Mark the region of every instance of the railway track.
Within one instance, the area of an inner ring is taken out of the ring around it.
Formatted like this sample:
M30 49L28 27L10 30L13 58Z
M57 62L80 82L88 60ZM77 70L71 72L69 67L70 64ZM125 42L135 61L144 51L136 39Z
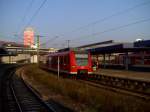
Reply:
M82 74L80 75L79 75L74 79L80 80L80 82L87 83L89 85L94 86L100 88L106 89L111 91L123 94L132 96L145 100L150 100L150 81L137 79L133 79L125 77L126 78L122 77L117 77L109 75L95 74L91 74L87 76L89 77L85 77L88 75ZM68 77L67 76L67 74L63 74L63 73L60 75L64 78ZM73 79L75 78L73 77L72 77Z
M100 88L106 89L111 91L123 94L132 96L145 100L150 100L150 81L137 79L131 79L126 77L126 78L121 77L117 77L109 75L91 74L87 76L89 77L86 77L87 75L82 76L83 74L80 75L75 78L76 79L81 81L79 82L87 83L89 85L94 86ZM62 74L61 73L62 77L66 78L67 75ZM74 79L74 77L72 78Z
M6 96L3 99L3 100L5 103L3 105L3 112L72 112L69 109L59 105L56 103L48 101L50 102L47 102L43 101L39 96L32 88L31 86L30 86L19 77L16 75L15 74L15 70L10 70L9 74L8 74L3 83L3 96Z
M140 98L144 99L145 100L150 100L150 82L146 81L130 79L128 78L124 78L109 76L102 75L96 74L92 74L94 75L89 75L88 78L84 79L85 80L87 84L98 87L110 90L121 93L126 94Z

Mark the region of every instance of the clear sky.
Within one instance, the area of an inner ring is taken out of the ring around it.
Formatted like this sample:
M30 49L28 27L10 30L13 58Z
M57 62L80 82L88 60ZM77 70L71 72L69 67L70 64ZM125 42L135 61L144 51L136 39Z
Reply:
M66 40L70 40L70 46L77 46L95 42L98 42L112 39L113 40L118 41L133 42L137 38L150 39L150 0L47 0L41 8L37 14L30 23L31 17L33 16L44 0L0 0L0 40L6 40L19 42L22 41L22 32L25 27L29 24L29 26L34 28L36 34L42 35L47 37L41 37L41 43L46 42L46 46L51 47L63 47L68 45ZM18 33L21 36L13 36ZM56 40L54 38L57 36Z

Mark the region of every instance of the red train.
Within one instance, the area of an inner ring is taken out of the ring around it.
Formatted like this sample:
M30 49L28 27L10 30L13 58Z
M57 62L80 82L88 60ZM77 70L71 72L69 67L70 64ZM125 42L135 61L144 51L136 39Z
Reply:
M79 50L71 49L63 49L65 50L60 50L60 51L55 53L51 53L47 55L43 56L40 56L39 63L40 61L40 66L53 71L57 71L58 69L58 58L59 60L59 64L60 72L63 73L72 75L83 74L92 74L92 61L91 56L89 52Z
M142 54L138 53L132 53L128 55L128 61L129 65L150 65L150 53L146 53ZM123 54L121 54L117 56L116 56L114 61L113 59L113 63L118 64L124 64L125 62L125 58L127 57Z

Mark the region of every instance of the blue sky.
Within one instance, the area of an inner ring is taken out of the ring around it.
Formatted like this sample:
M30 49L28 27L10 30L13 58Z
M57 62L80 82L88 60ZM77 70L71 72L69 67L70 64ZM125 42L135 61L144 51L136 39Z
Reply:
M102 33L95 35L91 35L96 33L106 31L110 29L129 24L138 21L146 19L150 19L150 0L47 0L46 2L39 12L35 17L29 26L34 28L36 34L42 35L47 37L40 38L42 43L47 41L46 46L49 47L58 47L58 48L62 47L67 46L67 40L71 40L70 45L73 46L79 46L85 44L103 41L112 39L118 41L133 42L137 38L150 39L150 21L143 22L126 27ZM29 5L32 0L0 0L0 40L5 40L21 42L22 39L21 33L30 20L33 15L43 1L44 0L34 0L32 5L29 9ZM120 14L115 13L118 13L131 8L137 5L138 6L128 11L126 11ZM104 18L112 15L115 14L115 16L108 18L104 21L100 21ZM95 24L89 24L99 20L101 20ZM21 34L20 36L16 37L14 35L17 34ZM54 40L53 40L56 36L60 37ZM147 3L143 5L138 5L144 3ZM54 41L50 41L47 40L51 39ZM25 17L23 21L24 15Z

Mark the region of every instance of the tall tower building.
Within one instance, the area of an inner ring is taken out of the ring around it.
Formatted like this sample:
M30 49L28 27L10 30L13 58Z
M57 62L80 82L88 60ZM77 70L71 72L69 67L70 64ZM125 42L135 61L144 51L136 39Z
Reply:
M34 30L30 27L28 28L26 28L24 32L24 45L26 46L30 46L31 48L34 44Z

